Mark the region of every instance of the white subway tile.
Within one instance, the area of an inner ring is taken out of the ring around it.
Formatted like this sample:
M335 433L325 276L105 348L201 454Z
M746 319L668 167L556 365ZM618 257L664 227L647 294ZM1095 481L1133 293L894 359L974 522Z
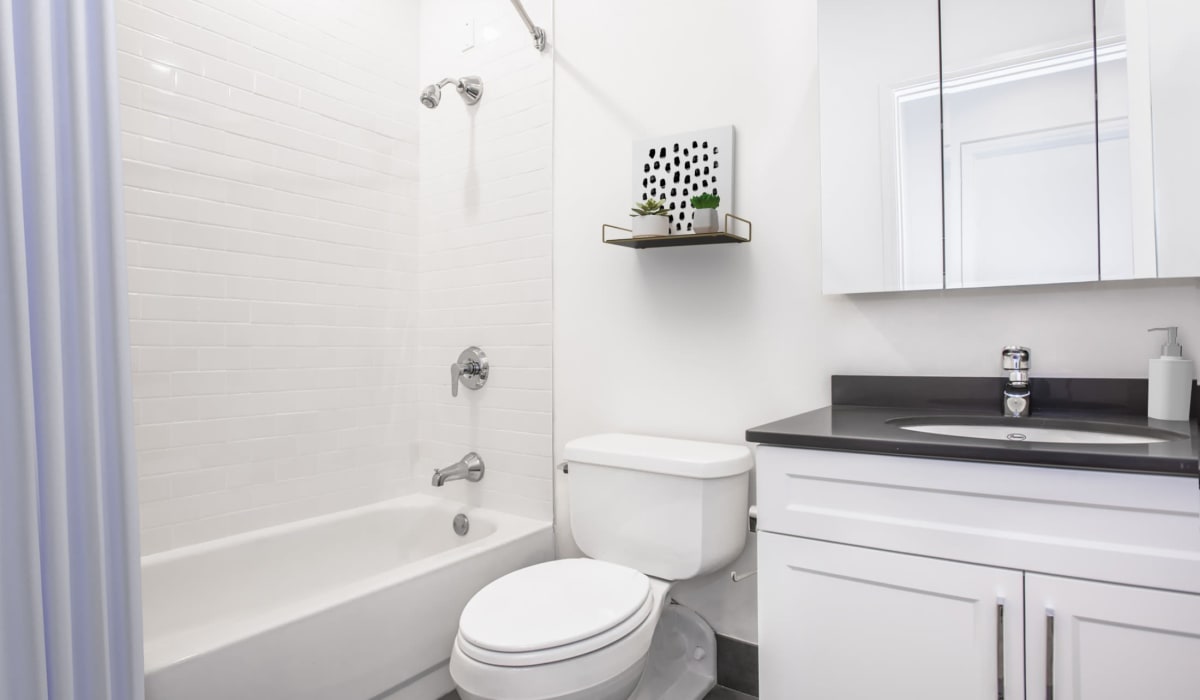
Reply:
M550 380L550 65L511 35L476 47L470 59L489 66L487 108L469 125L465 110L423 111L413 97L422 83L417 61L451 67L463 57L416 37L448 32L453 12L417 13L417 0L365 0L349 13L344 5L273 0L157 0L149 5L122 0L117 5L127 223L135 404L142 478L144 552L161 550L365 503L424 486L410 460L426 452L453 459L468 449L487 450L498 478L482 492L483 503L542 518L549 512ZM471 342L485 343L500 369L488 389L449 399L444 366ZM496 14L481 3L480 17Z

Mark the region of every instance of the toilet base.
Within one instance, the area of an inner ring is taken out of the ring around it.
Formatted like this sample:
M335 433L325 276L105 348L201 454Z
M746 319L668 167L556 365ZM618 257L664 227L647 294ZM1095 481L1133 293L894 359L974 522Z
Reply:
M716 684L716 643L714 631L699 614L682 605L671 603L664 610L656 627L645 668L641 680L629 700L701 700Z

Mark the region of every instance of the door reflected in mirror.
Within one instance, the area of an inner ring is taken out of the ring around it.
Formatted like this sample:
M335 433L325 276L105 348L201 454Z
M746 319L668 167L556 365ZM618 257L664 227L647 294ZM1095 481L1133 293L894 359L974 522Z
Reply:
M949 0L942 4L942 22L946 287L956 288L1099 280L1094 61L1091 0L1010 0L1001 4L990 0Z

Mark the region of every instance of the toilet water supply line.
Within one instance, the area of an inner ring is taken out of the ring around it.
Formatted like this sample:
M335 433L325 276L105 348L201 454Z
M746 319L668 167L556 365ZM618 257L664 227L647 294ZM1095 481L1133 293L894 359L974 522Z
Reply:
M750 505L748 512L748 528L750 532L757 532L757 522L758 514L756 505ZM730 578L732 582L737 583L754 576L757 574L757 569L752 571L740 574L736 571L730 571Z

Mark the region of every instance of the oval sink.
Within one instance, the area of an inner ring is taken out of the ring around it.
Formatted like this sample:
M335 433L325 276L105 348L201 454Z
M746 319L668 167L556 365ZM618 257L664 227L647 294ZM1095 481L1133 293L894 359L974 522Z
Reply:
M1130 445L1160 443L1190 437L1173 431L1122 425L1047 419L1007 419L980 417L915 417L890 420L886 422L909 431L965 438L1012 442Z

